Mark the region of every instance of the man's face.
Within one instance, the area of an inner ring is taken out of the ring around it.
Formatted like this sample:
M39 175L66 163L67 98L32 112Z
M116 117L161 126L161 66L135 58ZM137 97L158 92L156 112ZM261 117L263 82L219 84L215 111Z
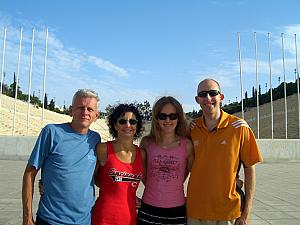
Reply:
M76 127L82 129L88 129L92 122L93 122L97 120L99 114L97 105L97 101L95 98L83 97L78 97L70 108L70 115L73 117L72 122L75 126Z
M208 114L212 114L217 112L220 111L221 103L224 98L223 94L219 92L219 88L217 84L217 83L212 80L204 80L199 84L198 89L198 96L195 97L196 102L200 105L203 111L203 113ZM199 95L200 92L200 97Z

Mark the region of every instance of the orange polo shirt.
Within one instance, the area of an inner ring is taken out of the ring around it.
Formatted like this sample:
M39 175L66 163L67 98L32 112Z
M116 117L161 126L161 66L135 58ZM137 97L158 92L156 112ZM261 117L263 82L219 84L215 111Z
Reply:
M240 158L246 167L248 167L262 161L262 157L255 139L253 132L245 121L237 117L222 111L219 123L215 131L209 132L203 121L203 117L196 119L196 125L191 131L191 137L193 141L195 153L195 157L188 185L187 202L187 214L188 218L202 220L231 220L240 217L240 197L236 190L236 175Z

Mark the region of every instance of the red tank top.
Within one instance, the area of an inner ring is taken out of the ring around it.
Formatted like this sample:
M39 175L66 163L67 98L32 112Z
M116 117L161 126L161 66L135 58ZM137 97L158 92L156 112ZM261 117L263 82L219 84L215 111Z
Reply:
M99 171L99 182L100 184L99 195L92 211L92 225L136 225L136 191L143 176L143 167L140 149L136 145L136 157L133 163L128 164L120 161L114 151L112 142L107 142L107 148L108 158L104 166L100 166Z

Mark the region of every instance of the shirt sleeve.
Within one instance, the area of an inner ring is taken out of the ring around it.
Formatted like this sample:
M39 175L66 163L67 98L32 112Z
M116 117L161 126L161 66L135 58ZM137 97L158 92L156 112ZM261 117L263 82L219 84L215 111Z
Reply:
M50 130L48 126L44 127L39 135L32 152L28 161L28 165L29 164L37 169L40 169L42 166L45 160L49 154L51 145L51 134Z
M254 135L252 130L250 129L252 128L244 127L243 128L241 140L241 148L240 155L241 159L245 166L245 167L249 167L259 162L262 162L263 160L258 146Z

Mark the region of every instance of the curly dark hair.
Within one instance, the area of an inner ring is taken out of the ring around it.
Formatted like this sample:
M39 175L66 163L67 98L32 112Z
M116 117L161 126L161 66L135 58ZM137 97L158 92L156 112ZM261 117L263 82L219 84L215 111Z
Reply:
M117 138L117 134L118 135L116 128L115 130L115 125L117 121L120 117L124 116L126 112L132 112L135 116L138 122L137 121L136 129L137 127L134 137L135 139L140 138L144 129L143 128L142 116L136 106L132 104L119 104L115 106L114 106L110 113L108 117L107 123L109 128L109 132L112 136L113 138Z

